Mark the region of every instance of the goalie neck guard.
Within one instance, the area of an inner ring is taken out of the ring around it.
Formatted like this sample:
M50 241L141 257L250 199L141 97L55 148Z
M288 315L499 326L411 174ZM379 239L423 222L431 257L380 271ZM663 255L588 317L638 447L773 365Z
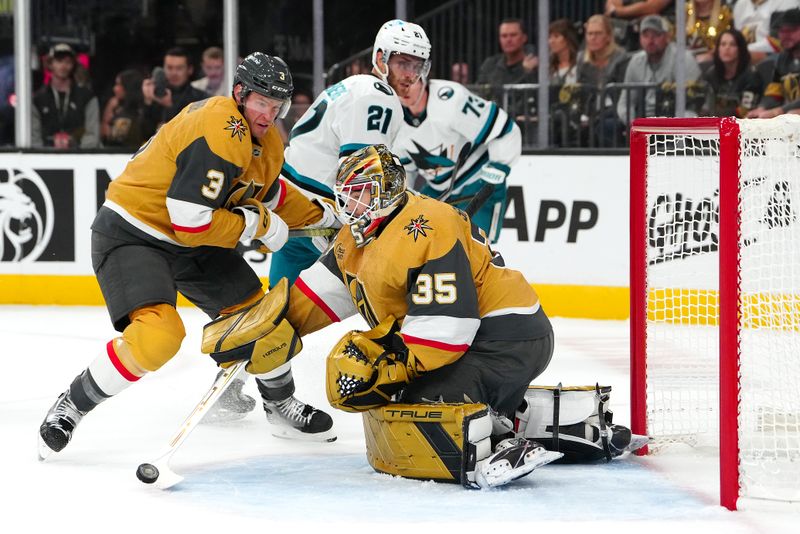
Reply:
M341 163L335 184L336 206L341 222L349 225L357 247L362 247L374 239L382 223L405 200L406 182L405 170L397 157L389 151L385 145L371 145L358 150Z
M246 57L237 67L232 86L242 85L241 97L243 101L252 91L269 98L283 102L277 118L284 118L288 112L293 92L293 80L288 66L279 56L270 56L261 52L254 52Z

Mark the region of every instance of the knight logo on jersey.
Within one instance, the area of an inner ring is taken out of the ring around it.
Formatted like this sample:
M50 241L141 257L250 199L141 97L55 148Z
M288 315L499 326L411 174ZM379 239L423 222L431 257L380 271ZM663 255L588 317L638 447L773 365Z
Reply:
M407 236L408 235L413 235L414 241L416 242L419 236L427 237L425 230L430 230L433 228L427 225L429 221L421 214L416 218L411 220L410 224L404 227L408 232Z
M233 116L231 116L229 121L227 122L227 126L223 129L231 131L231 139L236 135L241 142L243 138L247 131L247 127L244 123L244 119L238 119Z

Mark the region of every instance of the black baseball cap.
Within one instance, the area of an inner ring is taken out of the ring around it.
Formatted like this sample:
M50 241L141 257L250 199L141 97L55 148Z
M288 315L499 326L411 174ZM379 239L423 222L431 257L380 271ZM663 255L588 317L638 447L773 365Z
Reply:
M777 27L788 26L800 26L800 8L794 8L785 11L781 13L778 19Z

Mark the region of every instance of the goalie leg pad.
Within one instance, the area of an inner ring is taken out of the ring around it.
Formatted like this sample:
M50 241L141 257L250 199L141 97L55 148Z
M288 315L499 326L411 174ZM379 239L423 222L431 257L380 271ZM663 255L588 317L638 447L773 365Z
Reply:
M564 387L560 385L553 387L531 386L526 393L523 406L516 412L515 425L515 436L536 440L550 450L565 453L560 461L564 463L589 462L604 459L608 461L628 450L634 450L647 442L639 436L633 436L627 427L612 424L613 414L608 408L611 386L586 386Z
M302 350L302 340L288 321L284 319L267 334L243 346L223 352L212 353L211 357L221 365L240 360L251 360L246 366L247 373L260 375L274 370L287 362Z
M206 325L203 331L202 352L209 354L219 364L223 366L231 362L243 360L250 360L246 367L247 372L254 374L261 374L269 372L286 363L302 349L301 339L285 316L289 305L288 281L284 278L265 296L253 305L231 314L225 315Z
M476 487L475 478L476 465L491 454L490 436L492 428L488 407L483 404L392 404L372 409L362 414L367 448L367 457L371 466L378 472L409 478L459 483L466 487Z
M261 299L252 305L234 313L223 315L204 326L201 351L206 354L226 352L249 344L267 335L282 322L288 309L289 299L289 292L288 281L284 278Z

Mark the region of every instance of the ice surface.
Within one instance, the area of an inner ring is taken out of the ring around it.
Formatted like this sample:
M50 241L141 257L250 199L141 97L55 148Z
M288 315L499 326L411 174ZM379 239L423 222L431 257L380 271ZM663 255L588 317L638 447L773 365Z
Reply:
M148 376L86 417L68 448L44 462L36 460L36 431L49 406L115 334L102 307L4 306L0 308L0 351L5 371L0 392L0 450L7 463L0 491L0 532L164 532L175 527L192 534L228 529L232 532L278 532L275 528L303 529L311 525L358 531L449 531L454 527L472 532L524 527L531 533L568 528L573 532L588 530L684 534L696 532L767 532L774 534L797 532L800 512L796 506L748 502L745 511L731 513L717 506L716 457L709 451L675 450L647 458L628 457L614 462L580 466L545 466L518 483L488 491L470 491L454 485L406 480L375 473L366 462L360 416L331 411L339 437L333 444L301 443L271 437L262 409L235 423L199 426L173 457L172 468L187 478L172 490L160 491L137 481L135 467L154 458L212 382L216 372L212 361L199 353L200 329L207 319L195 309L181 308L188 335L179 354L158 372ZM628 327L626 322L553 319L557 342L553 362L537 384L611 384L615 422L628 424ZM306 338L304 352L293 362L298 397L319 407L327 406L324 391L324 359L330 346L345 330L364 327L356 318ZM244 391L256 396L255 384L250 381Z

